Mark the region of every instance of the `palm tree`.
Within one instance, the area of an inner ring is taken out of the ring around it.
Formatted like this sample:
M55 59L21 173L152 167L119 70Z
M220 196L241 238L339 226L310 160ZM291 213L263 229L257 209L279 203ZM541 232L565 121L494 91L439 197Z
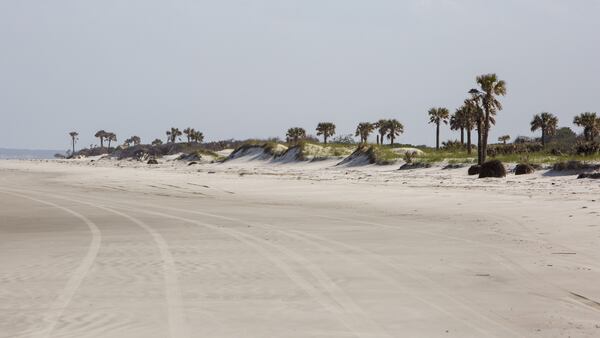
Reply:
M472 149L472 141L471 134L472 130L476 128L478 117L480 114L480 110L476 102L470 99L465 99L463 106L461 106L457 112L459 116L458 118L466 131L467 137L467 153L471 155Z
M100 143L102 149L103 147L104 138L107 137L107 132L103 130L100 130L96 132L95 137L100 139Z
M204 138L204 136L202 132L193 130L194 131L191 136L191 140L195 143L202 143Z
M595 112L585 112L575 117L573 123L578 126L584 128L584 139L587 141L593 141L598 135L600 131L600 119Z
M378 129L378 135L379 133L378 142L376 143L383 145L383 141L386 134L388 133L389 129L389 122L390 120L385 119L381 119L375 123L374 127Z
M479 85L481 90L478 95L480 98L480 102L484 113L483 120L483 130L482 135L480 157L481 155L481 163L485 162L487 151L487 147L489 132L491 125L495 123L494 117L498 111L502 110L502 104L497 98L497 96L502 96L506 95L506 84L504 80L499 80L496 74L485 74L477 77L476 81Z
M108 142L108 149L110 149L111 141L112 141L116 142L117 140L116 134L111 132L107 132L105 136Z
M451 130L460 130L460 139L461 145L464 145L464 137L465 127L464 118L464 114L461 106L461 108L457 109L454 114L450 116L449 124Z
M542 133L541 142L544 147L546 143L546 137L549 136L554 135L556 131L558 122L558 118L552 114L547 112L543 112L534 116L530 124L531 126L531 131L534 132L539 129L540 129Z
M374 124L369 122L361 122L363 123L359 123L356 129L355 136L359 136L360 138L360 142L366 144L369 136L374 130Z
M305 129L298 127L288 128L286 135L286 137L290 143L298 143L299 140L304 138L306 137L306 133Z
M161 140L157 138L156 140L155 138L154 142L153 140L151 144L154 146L159 146L163 144L162 140Z
M195 129L189 127L185 129L184 128L183 132L186 136L187 138L187 142L188 144L191 143L192 140L195 133Z
M439 143L440 125L441 123L448 124L449 112L447 108L440 107L438 108L431 108L428 112L430 120L429 123L434 123L436 126L436 150L439 150Z
M138 136L132 136L129 140L135 145L139 145L141 142L141 138Z
M178 128L172 127L170 130L166 131L166 134L168 138L168 142L173 143L177 140L178 137L182 135L182 133Z
M404 132L404 126L399 121L395 119L392 119L388 121L388 134L387 136L389 140L390 138L390 144L393 145L394 143L395 138Z
M75 131L71 131L69 134L71 138L72 144L72 154L76 153L75 152L75 144L78 139L78 135L80 135Z
M504 136L500 136L498 139L499 142L503 142L503 144L506 144L509 139L510 141L510 135L502 135Z
M335 124L334 124L330 122L323 122L319 123L316 129L317 133L317 136L323 135L324 139L324 144L327 144L327 141L328 137L333 136L335 133Z

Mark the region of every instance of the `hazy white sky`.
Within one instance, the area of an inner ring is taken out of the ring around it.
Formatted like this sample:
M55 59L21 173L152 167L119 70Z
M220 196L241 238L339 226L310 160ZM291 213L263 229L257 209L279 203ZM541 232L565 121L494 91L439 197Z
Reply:
M571 125L573 115L585 111L600 111L600 0L367 0L208 0L95 0L1 0L0 13L0 147L68 149L68 131L80 131L81 146L94 142L93 133L100 128L117 133L120 141L134 134L146 141L159 137L171 126L183 127L191 126L203 131L207 140L276 136L283 136L287 127L302 126L312 133L318 121L335 121L338 133L352 133L358 122L397 117L407 129L398 142L434 144L434 127L427 124L426 110L433 106L446 106L452 110L462 103L477 74L495 72L508 83L508 96L502 100L505 106L491 135L495 139L499 134L530 135L528 125L534 112L549 111L558 114L561 125ZM442 139L458 135L444 130Z

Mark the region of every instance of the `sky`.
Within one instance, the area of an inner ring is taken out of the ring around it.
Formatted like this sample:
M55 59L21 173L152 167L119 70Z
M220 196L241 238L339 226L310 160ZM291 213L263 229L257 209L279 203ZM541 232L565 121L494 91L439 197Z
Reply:
M398 142L434 145L436 128L428 123L427 112L430 107L448 107L452 112L463 102L477 75L493 72L507 82L508 94L501 99L504 106L490 135L494 141L499 135L532 135L528 127L533 115L546 110L557 115L561 126L570 126L574 115L587 111L600 111L600 0L217 0L94 0L1 0L0 11L0 147L51 149L69 149L69 130L80 132L79 147L99 143L92 135L99 129L115 132L120 142L135 134L147 142L162 137L170 127L192 127L202 131L206 140L283 137L288 127L303 127L311 134L319 121L336 122L338 135L353 133L358 123L396 117L406 128ZM443 127L441 139L456 139L458 134Z

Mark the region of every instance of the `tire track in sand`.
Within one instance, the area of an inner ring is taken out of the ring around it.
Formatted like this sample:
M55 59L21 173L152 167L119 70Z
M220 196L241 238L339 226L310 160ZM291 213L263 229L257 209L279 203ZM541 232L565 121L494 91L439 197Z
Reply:
M366 316L365 312L349 297L321 270L305 258L281 246L266 242L258 237L245 233L192 219L156 211L158 208L167 210L171 209L152 205L154 211L136 208L127 208L127 210L173 219L205 227L223 233L232 237L254 249L285 273L287 277L314 299L355 335L359 337L391 337L381 327ZM331 300L292 268L289 264L270 251L266 247L274 249L289 257L307 269L332 298ZM125 202L130 205L140 205L132 202ZM126 208L122 205L117 208Z
M104 206L78 200L55 194L43 193L45 195L55 198L90 206L98 209L106 211L127 219L141 228L150 234L158 248L163 265L165 285L165 291L167 303L169 329L170 337L178 337L184 338L189 337L188 325L183 312L183 304L174 259L170 251L167 243L163 236L148 225L142 221L125 213Z
M486 316L459 300L446 293L443 293L437 290L439 286L427 277L407 272L405 269L400 270L395 263L382 256L361 248L341 242L297 230L290 230L289 233L271 224L250 222L240 219L208 212L168 207L153 206L151 207L206 216L236 222L242 224L275 231L285 236L299 240L329 252L345 260L350 261L350 259L341 254L330 246L326 246L317 242L320 241L349 250L359 253L362 257L367 257L385 266L390 269L398 271L404 275L420 283L426 283L433 284L431 290L439 296L446 299L465 310L471 315L484 321L489 325L495 326L512 336L521 337L522 335L506 325ZM406 291L407 295L440 312L461 322L476 331L486 336L493 336L485 327L479 326L454 314L453 312L444 308L436 303ZM397 279L380 273L372 269L369 264L364 264L364 268L381 279L398 285ZM351 263L356 264L353 260Z
M96 259L101 243L101 233L96 224L86 217L75 211L66 207L44 200L13 192L4 190L0 190L0 192L18 197L27 199L56 208L76 217L84 222L88 227L92 235L92 239L87 252L82 261L69 278L65 286L50 306L44 317L43 322L47 323L46 327L38 331L31 334L30 337L41 338L47 338L52 333L64 311L71 301L75 293L82 283Z

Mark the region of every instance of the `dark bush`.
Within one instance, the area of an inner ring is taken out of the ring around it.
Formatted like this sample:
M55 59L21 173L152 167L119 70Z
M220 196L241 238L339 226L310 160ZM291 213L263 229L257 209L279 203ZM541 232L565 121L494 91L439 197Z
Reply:
M579 174L577 178L580 179L588 178L591 179L600 179L600 173L581 173L583 174Z
M501 161L497 160L492 160L482 164L480 169L479 178L486 178L490 177L499 178L506 176L506 169Z
M153 165L158 164L158 161L155 159L149 159L147 162L147 164L149 164Z
M399 169L400 170L418 169L425 168L430 168L431 166L431 164L430 163L422 162L415 162L411 163L406 163L402 165Z
M472 165L468 170L468 175L478 175L480 172L480 166L478 165Z
M515 175L521 175L530 174L534 172L535 170L533 166L525 163L526 164L518 164L515 168Z
M553 170L557 171L574 170L595 170L599 168L600 168L600 165L595 165L579 161L569 161L567 162L559 162L554 164L553 166Z
M528 143L521 143L505 144L490 145L487 150L488 156L507 155L516 154L520 154L538 152L543 150L541 143L533 142Z

